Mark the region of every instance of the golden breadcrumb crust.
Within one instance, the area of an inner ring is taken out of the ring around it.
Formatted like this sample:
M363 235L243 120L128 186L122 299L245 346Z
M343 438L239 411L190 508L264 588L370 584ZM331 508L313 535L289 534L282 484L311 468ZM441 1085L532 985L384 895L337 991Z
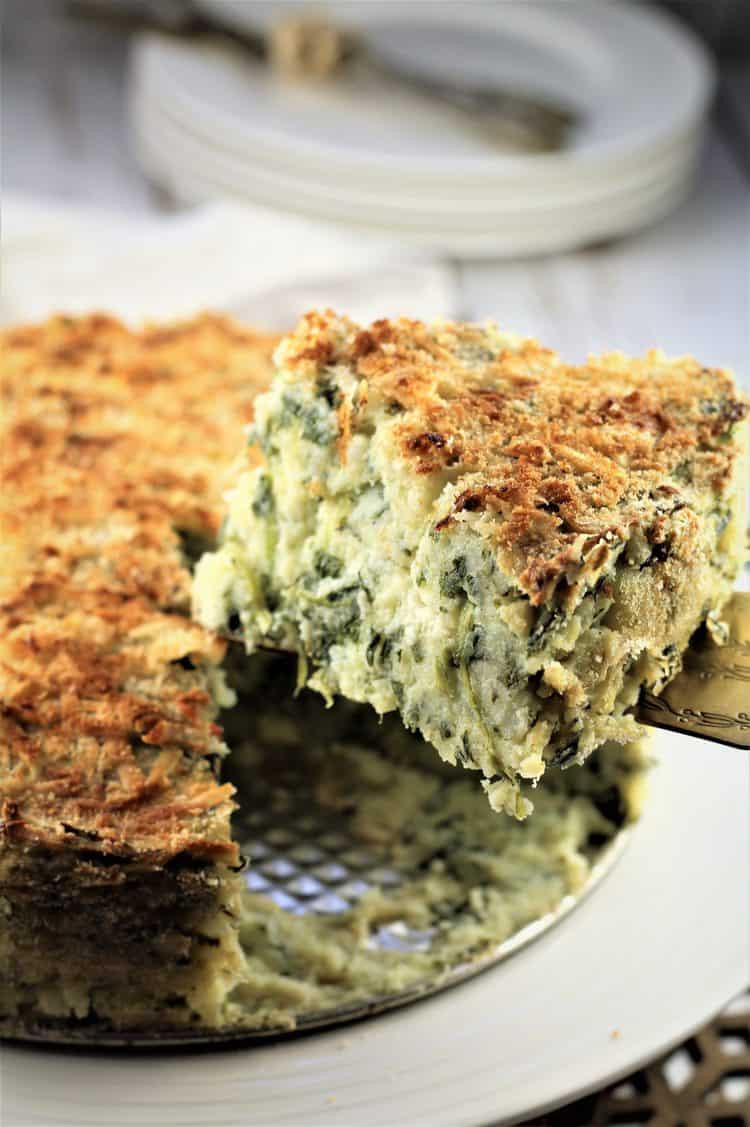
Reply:
M657 544L682 492L720 494L728 488L738 453L729 439L732 427L749 412L729 372L703 367L692 358L669 359L656 350L637 360L615 353L572 367L535 342L505 335L492 326L381 320L364 329L330 312L308 314L278 351L277 361L292 378L321 380L333 366L348 369L359 385L338 407L340 458L345 462L351 434L366 428L375 409L397 417L397 452L407 473L440 475L460 486L451 513L437 528L446 527L462 512L485 512L496 516L493 534L504 567L537 606L546 602L564 577L594 561L587 558L611 538L626 539L629 527L646 529Z
M182 324L132 331L106 315L76 318L56 317L42 325L8 329L1 334L2 438L0 601L0 844L132 857L158 865L178 854L235 862L238 850L229 835L232 787L216 783L213 758L224 751L210 688L210 670L222 658L222 643L189 619L189 572L180 544L210 541L218 530L229 439L240 419L251 420L253 397L270 379L270 355L277 340L208 314Z

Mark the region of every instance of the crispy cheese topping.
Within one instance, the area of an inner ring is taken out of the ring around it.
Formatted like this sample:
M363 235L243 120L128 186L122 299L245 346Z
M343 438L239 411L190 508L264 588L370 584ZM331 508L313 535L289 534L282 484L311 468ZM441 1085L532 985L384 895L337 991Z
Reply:
M0 832L9 842L131 856L156 863L188 850L194 856L235 861L238 851L229 834L232 787L217 782L211 760L225 751L215 719L222 643L190 620L188 553L212 541L219 527L228 430L251 418L253 396L268 378L274 340L209 314L185 323L133 332L110 317L95 315L72 319L59 316L40 326L9 329L2 334L2 567L0 571Z

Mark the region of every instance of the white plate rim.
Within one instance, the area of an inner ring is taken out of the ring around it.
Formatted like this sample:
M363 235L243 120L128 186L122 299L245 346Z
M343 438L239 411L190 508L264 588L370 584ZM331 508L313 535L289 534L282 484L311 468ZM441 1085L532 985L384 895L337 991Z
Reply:
M198 156L183 160L176 156L179 146L177 140L161 134L156 138L136 134L136 146L145 171L172 192L180 203L193 204L204 203L220 195L227 195L239 202L288 212L318 223L397 245L404 244L431 249L440 253L474 258L559 253L583 245L621 236L663 217L682 201L690 189L689 169L678 169L644 192L637 193L614 210L605 202L597 212L592 207L576 209L563 224L558 217L550 220L540 217L523 225L500 214L478 229L452 229L447 221L433 228L396 225L392 220L380 226L340 212L324 212L318 207L302 208L300 194L283 200L277 188L259 190L260 179L255 179L254 191L243 190L236 177L226 166L197 172Z
M277 200L250 200L219 182L195 175L190 185L178 182L170 183L170 177L162 175L156 177L172 194L179 204L189 206L207 204L221 194L239 204L252 204L274 211L277 216L286 212L291 216L317 222L336 230L338 234L346 232L372 239L381 245L388 243L395 248L409 248L449 257L472 259L476 261L539 257L568 253L577 248L597 245L600 241L617 239L646 227L664 218L683 202L691 186L681 181L665 187L657 200L639 204L631 211L622 211L615 222L590 226L585 231L539 227L527 233L504 233L501 237L492 232L477 234L455 233L446 228L432 232L407 231L399 233L358 223L344 222L336 223L288 206L280 209Z

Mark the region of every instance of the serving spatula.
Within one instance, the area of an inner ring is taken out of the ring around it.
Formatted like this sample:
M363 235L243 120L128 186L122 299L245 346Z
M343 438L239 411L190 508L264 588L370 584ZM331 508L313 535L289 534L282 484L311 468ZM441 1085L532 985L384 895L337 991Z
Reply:
M750 749L750 592L736 591L721 616L728 626L728 640L720 646L704 630L699 633L684 656L682 670L662 691L658 697L647 691L642 692L636 711L637 718L646 725L676 730L689 735L745 749Z

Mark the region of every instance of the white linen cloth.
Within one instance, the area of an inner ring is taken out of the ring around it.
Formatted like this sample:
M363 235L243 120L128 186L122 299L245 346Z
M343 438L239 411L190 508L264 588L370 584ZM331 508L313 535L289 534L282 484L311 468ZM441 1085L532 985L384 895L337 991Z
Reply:
M123 215L5 193L2 206L2 290L0 294L0 320L5 323L40 319L54 312L78 313L94 309L109 311L131 323L188 316L206 307L225 311L264 328L288 329L307 308L330 306L361 320L402 314L424 320L455 314L455 290L450 267L401 251L397 244L353 235L302 218L228 202L212 203L184 212L153 216Z

